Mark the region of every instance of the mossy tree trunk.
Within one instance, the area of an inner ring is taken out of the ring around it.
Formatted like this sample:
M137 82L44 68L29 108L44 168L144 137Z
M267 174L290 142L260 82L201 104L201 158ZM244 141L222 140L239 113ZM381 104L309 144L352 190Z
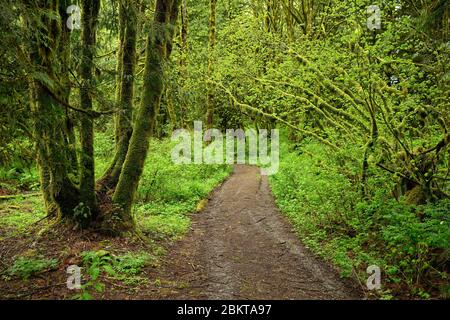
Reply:
M311 0L303 0L302 3L302 9L304 20L303 28L304 30L304 34L309 37L313 30L313 25L314 13L313 4Z
M80 94L81 108L88 112L93 110L91 94L92 88L94 84L93 70L94 66L93 60L96 46L96 31L100 6L100 0L84 0L81 2L82 10L81 28L82 26L81 39L82 47L80 69L80 75L81 83ZM87 114L81 114L81 125L80 132L81 154L80 187L80 201L94 219L98 211L96 202L95 185L95 172L94 149L94 125L93 118Z
M120 109L121 85L122 74L123 68L123 54L125 38L125 19L126 15L121 0L118 5L119 29L119 41L117 49L116 81L115 101L118 109ZM98 185L98 189L103 193L111 188L110 183L111 175L117 162L119 154L117 151L119 147L120 136L119 125L118 126L119 120L120 112L114 115L115 135L115 155L111 163L103 175L97 183Z
M369 166L369 156L374 152L375 146L377 140L379 135L379 131L377 122L376 117L376 107L374 103L371 102L367 104L367 108L370 114L371 124L371 131L370 138L368 142L365 147L362 164L361 177L361 194L363 198L366 198L368 194L367 185L368 174Z
M119 60L117 69L120 73L116 84L117 88L117 101L119 112L116 116L115 121L116 147L115 156L110 166L98 183L100 191L114 190L116 186L127 154L129 143L132 133L133 102L134 92L134 77L136 61L136 46L138 19L137 9L138 10L136 1L130 0L121 0L119 4L120 30Z
M208 53L208 64L207 75L208 81L211 79L214 70L214 58L213 56L215 47L216 39L216 8L217 0L210 0L209 32ZM207 114L206 118L207 122L207 127L212 129L214 118L214 96L213 89L212 85L208 82L207 89Z
M187 65L188 45L187 41L188 33L188 25L187 0L182 0L181 5L181 22L180 41L181 45L180 70L180 85L183 93L182 98L180 102L180 124L183 129L186 124L186 117L187 105L184 93L187 77Z
M68 157L70 151L65 140L64 131L66 116L64 107L61 103L65 92L59 76L62 63L68 63L59 56L61 48L66 45L67 38L61 38L61 20L57 19L59 7L59 0L42 0L28 9L32 11L36 5L56 15L41 14L27 21L29 30L33 30L28 47L30 60L33 64L33 68L30 72L29 86L30 90L30 101L33 120L33 132L36 144L38 164L41 178L41 184L47 209L51 214L54 208L59 217L73 217L74 209L79 204L79 191L68 175L71 170L71 164Z
M294 8L294 1L292 0L286 0L282 2L285 17L288 39L290 42L294 41L295 37L295 31L294 26L295 22L293 14Z
M157 113L163 89L163 65L166 55L167 41L173 41L170 37L171 19L174 13L178 11L179 0L157 0L154 20L149 32L146 45L146 57L144 74L143 95L137 114L127 154L118 183L113 198L114 203L120 207L118 214L123 223L123 227L131 227L133 224L131 213L132 205L143 169L148 149L150 136L154 133Z
M60 39L58 49L59 60L61 61L60 67L61 95L61 99L65 104L69 103L71 88L69 73L71 53L70 37L71 31L66 25L69 15L67 12L67 8L72 4L71 0L60 0L59 7L59 11L61 30ZM74 177L78 175L78 162L76 150L75 123L75 116L74 112L65 107L66 119L64 129L65 142L68 144L68 156L71 166L71 173Z
M47 209L50 210L55 206L59 217L73 217L74 208L79 204L79 191L68 175L71 169L70 164L67 157L68 151L62 130L65 122L65 116L62 107L57 99L55 99L54 94L48 86L37 79L31 81L30 88L33 93L33 97L31 100L31 107L34 123L34 134L36 138L36 142L38 154L38 163L40 171L41 182ZM34 58L38 57L33 54Z
M280 21L279 17L280 13L280 2L277 0L266 0L266 8L265 25L266 31L270 33L276 33L280 30L278 25Z

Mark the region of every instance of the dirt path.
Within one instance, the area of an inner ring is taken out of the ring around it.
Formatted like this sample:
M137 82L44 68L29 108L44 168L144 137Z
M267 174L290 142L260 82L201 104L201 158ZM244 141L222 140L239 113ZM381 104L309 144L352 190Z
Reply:
M267 177L261 177L257 167L237 165L234 174L221 186L213 192L208 203L202 212L194 216L190 233L175 245L166 262L161 278L163 283L173 283L179 289L167 289L163 298L180 299L357 299L361 297L360 291L349 281L342 281L334 270L314 257L299 241L287 221L277 209L268 184Z

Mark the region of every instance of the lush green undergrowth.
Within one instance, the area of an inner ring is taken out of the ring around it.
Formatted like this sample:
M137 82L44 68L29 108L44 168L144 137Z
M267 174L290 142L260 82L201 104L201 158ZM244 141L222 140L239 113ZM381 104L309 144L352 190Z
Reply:
M178 142L173 142L169 139L161 140L154 139L150 143L149 151L144 170L137 193L136 204L134 210L134 217L139 228L146 234L158 239L176 239L183 235L188 229L190 224L189 214L196 211L198 204L222 181L231 173L233 167L226 165L185 164L181 165L174 164L171 157L172 149ZM114 145L112 139L107 134L99 133L97 137L97 157L99 158L97 170L98 177L106 170Z
M174 143L169 140L155 140L151 140L151 145L138 191L134 213L137 224L144 232L158 238L177 238L186 232L189 226L189 213L195 212L199 203L203 199L223 180L231 173L231 166L223 165L177 165L172 162L171 154ZM0 201L0 224L13 232L24 232L31 224L45 216L42 199L37 196L24 198L20 197ZM16 168L11 167L2 171L1 181L14 193L20 192L13 186L22 185L32 186L38 190L39 182L34 168L30 169ZM106 133L99 132L96 136L97 177L101 176L109 164L114 146L113 139Z
M154 139L151 143L143 174L138 191L134 213L137 224L143 232L159 239L176 239L185 233L190 223L189 214L196 211L199 202L203 199L223 180L231 173L231 166L223 165L177 165L172 162L171 154L174 143L169 140L158 140ZM13 233L26 231L29 226L45 216L42 198L37 196L35 197L21 198L21 197L0 201L0 225L6 227ZM100 132L96 136L97 147L96 154L98 164L96 171L98 178L106 170L115 144L109 134ZM20 191L13 186L21 183L38 188L38 177L34 169L19 169L9 168L8 170L4 169L2 174L9 179L15 173L15 183L3 183L15 193ZM9 177L6 171L10 171Z
M146 235L149 241L144 252L136 246L123 253L123 248L114 248L110 244L97 243L92 250L76 252L84 271L81 291L71 298L78 299L90 299L101 296L104 292L106 282L119 281L129 287L144 285L150 280L142 274L144 266L157 267L166 251L159 241L174 241L186 233L190 225L190 215L198 211L206 203L205 199L212 190L231 173L233 167L226 165L177 165L172 162L171 153L175 144L168 139L162 140L154 139L151 143L143 174L137 193L133 213L139 232ZM0 240L13 236L25 234L35 222L45 217L42 197L38 196L18 197L0 200ZM2 274L4 280L16 279L27 280L58 267L67 253L59 252L56 258L42 252L22 252L17 254ZM38 186L38 176L32 172L36 169L24 169L4 168L4 185L8 186L10 193L19 193L23 191L17 186L24 184ZM98 179L109 165L115 142L107 132L99 132L96 136L96 175Z
M171 154L174 144L169 139L163 140L154 139L151 143L143 174L137 194L133 213L139 232L149 238L145 253L133 248L126 252L116 252L108 245L99 244L92 250L78 253L86 273L80 293L72 298L79 299L90 299L103 293L106 280L118 280L127 286L140 285L149 281L140 274L145 266L158 266L165 251L159 241L172 241L178 239L188 231L190 224L190 214L194 213L204 205L206 196L232 172L231 166L223 165L177 165L172 162ZM35 222L45 217L45 212L42 198L38 195L0 200L0 241L7 238L25 234ZM56 268L60 260L44 255L30 254L26 252L17 254L3 274L4 279L18 279L26 280L40 274ZM108 165L113 153L114 144L108 133L100 133L96 136L97 146L96 153L97 163L96 174L99 178ZM4 183L10 187L12 193L21 193L20 188L14 187L21 178L34 170L19 170L15 181ZM33 175L33 179L29 179L29 185L38 185L38 175Z
M382 273L382 290L378 293L386 299L404 291L415 297L428 298L431 294L449 298L447 274L450 232L449 223L450 201L446 200L433 204L418 206L409 205L401 200L396 202L388 191L375 193L370 200L362 200L354 180L357 166L354 173L338 165L339 155L331 156L323 146L313 143L305 143L295 147L284 140L280 152L280 168L278 173L270 178L272 189L281 210L289 217L302 241L315 253L330 261L340 269L343 276L356 275L364 286L367 278L366 268L371 265L379 266ZM389 177L380 177L376 180L371 180L372 187L382 184L389 186Z
M82 264L85 269L89 279L81 286L81 291L73 297L74 299L85 300L93 299L92 293L102 293L105 286L104 279L121 280L124 284L129 285L143 284L148 283L148 279L140 275L143 268L147 266L159 266L158 252L150 254L146 252L133 252L117 255L105 250L100 249L95 251L86 251L81 253L82 260Z
M151 141L150 151L138 192L138 201L135 208L135 219L144 232L157 237L168 237L174 239L184 234L190 225L189 213L196 212L199 202L203 199L222 181L231 173L231 167L226 165L198 165L194 164L186 165L177 165L172 162L171 154L174 143L167 141Z
M48 259L41 256L33 257L21 256L15 260L14 264L7 270L7 275L6 280L10 277L18 277L22 279L22 280L26 280L35 275L46 271L50 269L55 269L58 263L56 259Z
M24 167L24 165L17 163L18 164L10 165L7 167L0 167L0 196L2 195L15 194L23 192L32 191L39 191L39 180L37 168L33 166L29 167Z
M27 232L30 226L37 221L45 217L46 216L42 199L38 195L33 197L18 197L8 200L0 201L0 226L3 232L0 233L0 241L3 237L16 235Z

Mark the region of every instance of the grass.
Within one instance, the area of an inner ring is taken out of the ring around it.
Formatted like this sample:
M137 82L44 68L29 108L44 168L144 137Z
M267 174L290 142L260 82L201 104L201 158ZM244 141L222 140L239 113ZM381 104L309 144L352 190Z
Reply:
M79 293L74 296L73 299L84 300L89 300L93 299L96 293L102 293L105 287L104 280L107 278L120 281L131 287L141 284L148 283L148 279L142 276L143 269L148 266L159 266L159 257L142 251L136 252L130 252L118 255L102 249L93 251L86 251L81 253L83 268L85 270L84 278L84 282ZM161 251L156 250L157 253L161 254Z
M7 274L11 277L18 277L22 279L22 280L26 280L35 275L44 271L55 268L57 267L58 261L55 259L47 259L41 256L35 257L28 257L22 256L15 260L14 264L7 270Z
M195 212L200 202L221 182L231 173L231 166L223 165L177 165L172 163L171 154L174 143L167 140L163 141L152 140L143 175L139 188L134 213L138 227L146 234L158 239L165 238L173 240L178 239L186 233L190 225L190 214Z
M19 197L13 199L0 201L0 227L8 229L8 233L11 235L16 235L27 231L32 224L46 216L45 215L44 205L41 197L38 196L34 197L23 198Z
M351 168L338 165L339 155L330 156L325 147L318 144L306 142L296 149L283 138L280 153L280 168L278 174L270 177L270 183L278 205L284 214L289 218L302 242L318 255L331 262L339 268L343 277L357 275L363 285L367 278L366 268L371 265L376 265L381 268L383 280L382 289L378 294L382 298L388 298L397 293L406 294L414 298L426 298L432 296L449 297L448 276L445 267L448 260L450 232L450 220L448 216L450 209L450 200L422 206L413 206L401 201L395 201L389 193L389 178L378 173L377 180L369 180L369 187L379 192L374 192L371 199L362 201L356 184L352 180L358 173L359 167ZM358 152L353 149L346 152Z

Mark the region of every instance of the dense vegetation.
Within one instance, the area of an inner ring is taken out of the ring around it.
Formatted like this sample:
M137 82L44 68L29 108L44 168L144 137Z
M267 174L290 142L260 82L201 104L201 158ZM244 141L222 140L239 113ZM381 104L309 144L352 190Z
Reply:
M174 240L184 235L190 224L189 213L202 209L202 201L231 171L230 165L173 165L170 136L176 128L192 130L194 121L202 120L209 129L281 129L280 171L269 179L280 210L289 217L301 240L315 253L337 266L343 275L365 281L367 265L380 265L386 285L379 297L444 298L450 295L448 282L450 225L450 154L449 111L450 13L448 0L339 0L196 0L41 0L1 1L0 16L2 47L0 51L0 242L22 237L44 234L56 225L81 233L86 231L153 242L153 252L105 252L102 245L77 255L94 275L87 287L102 290L97 278L101 270L117 280L137 275L145 262L159 256L159 241ZM3 279L24 278L56 267L64 255L44 257L46 252L5 252L2 258ZM380 6L380 26L371 28L377 21L369 6ZM76 11L67 10L72 3L81 8L79 20ZM76 298L90 298L89 290Z

